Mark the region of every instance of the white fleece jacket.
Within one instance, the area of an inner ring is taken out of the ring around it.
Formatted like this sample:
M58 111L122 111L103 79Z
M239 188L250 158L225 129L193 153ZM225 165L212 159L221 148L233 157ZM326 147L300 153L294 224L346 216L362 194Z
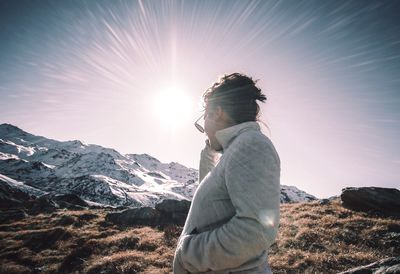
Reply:
M216 137L224 149L220 158L208 148L203 149L201 156L200 169L200 184L194 195L192 202L175 254L173 266L174 274L203 273L225 274L230 273L259 273L255 270L267 264L268 248L274 243L278 230L279 221L280 189L280 159L270 139L261 132L258 122L252 121L243 123L217 131Z

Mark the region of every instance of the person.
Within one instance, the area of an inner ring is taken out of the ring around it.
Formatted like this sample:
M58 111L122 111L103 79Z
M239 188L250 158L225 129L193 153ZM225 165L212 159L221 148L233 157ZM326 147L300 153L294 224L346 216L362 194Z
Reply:
M208 138L200 154L199 179L200 183L193 197L186 221L175 251L173 265L173 274L201 273L228 274L272 273L268 261L268 249L275 241L279 225L280 185L280 159L270 139L262 133L259 123L259 108L257 100L263 102L267 99L251 77L238 73L233 73L222 77L203 93L205 110L204 115L198 119L195 124L200 131L205 132ZM197 122L204 117L204 128Z

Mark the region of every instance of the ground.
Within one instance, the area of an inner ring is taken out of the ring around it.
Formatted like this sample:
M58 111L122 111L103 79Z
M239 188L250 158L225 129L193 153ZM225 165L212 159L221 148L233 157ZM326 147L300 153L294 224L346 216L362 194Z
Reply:
M60 210L51 214L42 214L17 221L0 225L0 273L151 273L172 273L172 262L177 239L183 228L179 226L169 226L165 228L138 227L120 227L103 221L108 210L102 209L80 211ZM328 204L320 205L318 201L312 202L281 205L281 216L279 232L276 243L271 247L269 259L273 273L336 273L353 267L370 263L382 258L400 255L400 219L376 216L365 213L355 212L343 208L339 200L334 200Z

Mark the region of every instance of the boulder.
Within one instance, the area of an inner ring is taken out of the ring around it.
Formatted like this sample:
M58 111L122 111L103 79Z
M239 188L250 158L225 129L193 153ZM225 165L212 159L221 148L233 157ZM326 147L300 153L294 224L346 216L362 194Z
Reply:
M155 205L156 210L160 212L162 217L160 221L161 225L167 224L171 224L184 225L188 212L190 208L191 202L187 200L180 200L166 199L161 202Z
M393 188L369 187L347 187L342 190L341 198L343 206L347 208L352 210L368 212L372 212L388 216L400 217L400 190Z
M69 209L76 210L84 209L89 207L89 204L82 199L78 196L74 194L57 194L59 195L54 195L51 199L57 203L61 208L65 208Z
M160 212L153 208L149 207L141 207L129 209L119 212L108 213L105 218L106 221L109 222L120 225L140 225L157 226L160 221Z
M28 201L24 203L24 206L27 210L30 215L37 215L43 213L52 213L56 211L59 207L57 204L48 197L44 196L42 196L38 198L37 199Z
M188 213L191 203L189 200L180 200L166 199L155 205L156 209L162 212L169 213L173 213L177 212L184 213Z
M136 225L163 226L171 224L184 225L190 206L191 202L187 200L178 200L166 199L161 202L155 205L155 208L147 207L141 207L123 210L118 212L108 213L105 218L106 222L109 222L120 225Z
M330 200L328 199L320 199L319 202L320 205L326 205L330 203Z
M357 267L338 274L363 274L372 273L387 274L391 274L400 273L400 257L391 257L389 258L383 259L373 263L363 266Z

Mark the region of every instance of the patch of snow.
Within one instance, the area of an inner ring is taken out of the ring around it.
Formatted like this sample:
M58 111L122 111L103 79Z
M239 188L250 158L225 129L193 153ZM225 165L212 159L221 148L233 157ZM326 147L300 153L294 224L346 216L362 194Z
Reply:
M32 194L38 197L39 196L46 194L47 192L41 190L34 187L27 185L23 182L15 180L9 177L2 174L0 174L0 181L7 183L10 186L14 188L17 188L24 192L31 194Z
M13 154L6 153L0 152L0 160L14 159L18 160L21 159L17 156Z

